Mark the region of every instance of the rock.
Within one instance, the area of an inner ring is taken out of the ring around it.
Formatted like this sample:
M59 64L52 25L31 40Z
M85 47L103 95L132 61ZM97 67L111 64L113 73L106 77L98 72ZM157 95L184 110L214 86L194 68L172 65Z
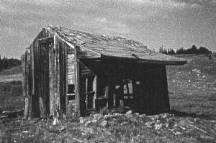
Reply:
M168 128L169 128L169 123L165 123L165 127Z
M108 115L104 115L104 119L107 119L112 117L112 115L110 114L106 114Z
M91 122L92 123L91 121L87 121L84 125L84 126L88 126Z
M98 120L102 118L104 116L101 114L94 114L93 117L94 120Z
M172 133L176 134L174 135L178 135L183 134L181 132L177 131Z
M130 110L125 113L125 114L127 118L129 118L133 117L132 111Z
M145 125L149 128L151 128L153 123L152 121L148 121L150 122L146 122Z
M157 130L158 130L162 128L162 124L160 123L159 124L155 124L154 126L156 131Z
M29 133L29 131L25 130L27 131L22 131L22 133Z
M56 118L54 118L53 124L54 126L58 124L59 124L59 120Z
M126 115L128 115L132 114L132 110L130 110L126 112Z
M95 123L99 120L94 119L93 118L92 123Z
M146 117L146 114L140 114L139 117L141 118Z
M127 122L123 122L122 121L121 126L123 126L127 124L129 123Z
M196 69L192 69L192 72L199 73L200 75L201 71L200 70L195 68Z
M214 138L214 137L209 136L205 135L201 135L200 138L207 140L212 140L213 142Z
M108 124L109 123L105 120L104 120L99 124L103 127L106 127Z
M112 115L116 116L120 116L122 114L118 113L115 113Z
M80 117L79 119L81 124L83 124L85 121L83 117Z

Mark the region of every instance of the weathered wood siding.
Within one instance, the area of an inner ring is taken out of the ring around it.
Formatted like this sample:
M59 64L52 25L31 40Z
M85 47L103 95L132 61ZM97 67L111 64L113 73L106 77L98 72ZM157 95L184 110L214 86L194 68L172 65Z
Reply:
M32 105L31 109L32 113L31 117L43 117L49 114L49 100L46 98L49 97L49 85L47 81L49 81L49 75L46 73L49 73L49 60L46 58L49 57L48 47L45 45L43 45L44 43L40 45L39 40L42 38L50 37L52 36L51 33L50 33L44 29L38 34L38 35L33 42L30 47L30 63L31 69L30 67L31 80L31 84L29 84L30 87L28 88L31 88L31 93L29 93L31 98L32 104L30 105ZM44 85L46 86L41 86Z
M32 103L30 94L31 92L31 88L30 88L31 83L31 79L30 62L30 55L29 51L26 51L24 55L21 57L22 61L22 65L23 79L22 85L23 87L23 95L25 100L24 117L27 118L28 118L30 114L31 116L31 105Z

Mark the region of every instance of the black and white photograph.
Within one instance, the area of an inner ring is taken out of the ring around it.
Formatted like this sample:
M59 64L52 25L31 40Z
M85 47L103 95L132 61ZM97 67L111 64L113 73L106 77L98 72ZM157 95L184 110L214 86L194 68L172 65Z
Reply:
M216 143L216 0L0 0L0 143Z

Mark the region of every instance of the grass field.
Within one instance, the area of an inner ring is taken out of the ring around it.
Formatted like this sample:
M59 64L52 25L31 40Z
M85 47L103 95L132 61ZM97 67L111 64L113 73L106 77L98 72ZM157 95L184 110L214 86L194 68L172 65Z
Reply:
M20 66L9 69L5 70L4 70L0 72L0 110L9 110L20 109L20 111L23 107L24 105L23 101L24 102L22 95L22 79L21 66Z
M181 66L167 66L167 76L169 89L170 103L173 114L163 114L152 116L148 116L130 113L128 114L112 114L106 115L96 114L89 117L81 118L75 118L68 120L58 120L57 125L54 125L52 119L43 120L41 119L25 120L20 117L11 119L4 119L0 120L0 142L78 142L124 142L169 143L177 143L181 142L188 143L201 143L205 142L212 143L216 142L216 59L209 60L207 56L201 55L183 55L179 57L183 57L189 60L188 64ZM17 81L12 81L14 76L21 75L19 68L14 68L12 71L8 70L0 74L0 79L7 78L6 82L0 82L0 109L4 110L23 109L23 99L21 95L21 82ZM20 80L19 78L14 80Z
M195 114L198 116L206 118L214 118L216 119L216 88L216 59L209 60L208 57L203 55L199 56L193 55L189 55L191 56L184 56L184 58L188 59L189 63L185 65L181 66L169 66L167 69L168 83L170 96L170 100L171 108L175 109L176 110L193 114Z

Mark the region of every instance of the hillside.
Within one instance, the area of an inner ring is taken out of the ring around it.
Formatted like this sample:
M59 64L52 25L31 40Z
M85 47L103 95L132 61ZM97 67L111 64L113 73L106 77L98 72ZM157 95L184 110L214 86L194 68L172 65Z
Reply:
M17 81L21 81L22 79L22 70L21 66L15 66L17 67L13 67L9 69L5 69L0 72L0 82L6 82Z
M188 113L202 117L208 118L212 118L216 119L216 107L215 109L216 101L216 58L209 60L208 56L202 55L196 56L198 55L184 55L183 57L189 60L188 64L181 66L171 66L167 67L168 84L170 96L170 100L171 108L175 109L176 110Z

